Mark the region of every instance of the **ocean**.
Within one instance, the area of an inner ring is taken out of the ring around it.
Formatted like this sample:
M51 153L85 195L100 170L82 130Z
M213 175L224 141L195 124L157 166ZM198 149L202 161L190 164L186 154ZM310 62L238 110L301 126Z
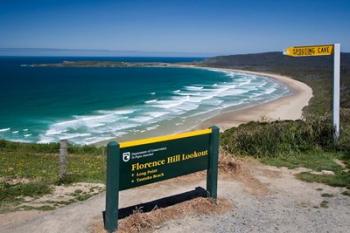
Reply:
M25 67L20 65L48 63L55 63L65 61L90 60L106 60L136 62L184 62L201 60L201 58L146 58L74 57L0 57L0 139L25 142L48 143L66 139L75 144L91 144L112 139L123 140L176 132L190 129L204 120L220 112L225 108L241 108L245 106L270 101L289 94L290 90L284 85L276 81L260 76L241 73L225 72L214 69L162 67L104 68L68 68L46 67Z

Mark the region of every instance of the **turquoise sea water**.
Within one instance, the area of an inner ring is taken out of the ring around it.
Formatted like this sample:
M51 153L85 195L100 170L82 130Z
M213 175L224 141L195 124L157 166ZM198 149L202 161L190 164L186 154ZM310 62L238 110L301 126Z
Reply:
M151 134L157 135L159 131L180 131L196 124L207 117L213 112L228 107L236 106L237 108L249 104L268 101L289 94L287 86L263 77L229 72L220 72L214 69L210 70L189 68L64 68L42 67L22 67L21 64L60 62L68 60L162 61L167 62L190 61L196 59L184 58L94 58L0 57L0 138L17 141L48 143L57 141L64 137L73 143L82 144L89 144L114 138L136 135Z

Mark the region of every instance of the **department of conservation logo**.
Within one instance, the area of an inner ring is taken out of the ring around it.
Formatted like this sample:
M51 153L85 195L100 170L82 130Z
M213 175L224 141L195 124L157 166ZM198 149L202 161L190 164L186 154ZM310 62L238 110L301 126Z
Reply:
M128 162L130 159L130 152L125 152L122 154L122 158L124 162Z

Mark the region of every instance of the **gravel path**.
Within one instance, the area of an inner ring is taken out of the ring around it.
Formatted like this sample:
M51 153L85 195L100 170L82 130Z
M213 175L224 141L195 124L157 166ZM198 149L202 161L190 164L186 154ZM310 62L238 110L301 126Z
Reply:
M331 198L324 198L329 201L329 208L316 208L310 203L304 203L288 196L274 195L259 199L245 194L241 196L237 196L233 198L236 208L232 211L222 216L205 216L189 217L179 220L168 222L155 232L160 233L181 233L185 232L218 233L224 233L233 232L242 233L247 232L251 233L256 232L262 233L271 232L295 232L299 233L344 232L350 232L350 203L349 198L339 194Z
M254 183L251 188L245 181L237 185L237 183L228 181L221 182L220 196L230 199L233 203L235 207L231 212L221 216L192 216L177 220L170 221L166 223L159 229L154 232L158 233L188 233L192 232L209 233L221 233L236 232L242 233L246 232L253 233L257 232L262 233L272 232L323 233L329 232L346 233L350 233L350 197L342 195L343 188L335 188L320 184L314 183L306 183L295 179L293 175L295 172L285 169L279 169L271 167L251 167L251 174L256 180L252 182L257 182L263 184L263 186L258 186ZM321 197L325 193L333 195L332 197ZM267 193L261 192L264 186L268 189ZM275 171L274 175L268 172ZM320 206L323 201L323 207Z
M233 176L221 175L219 182L219 197L229 200L234 206L232 210L223 215L213 215L183 216L176 220L170 220L156 227L155 233L185 233L198 232L202 233L255 232L309 232L325 233L330 232L350 232L350 197L340 194L345 189L335 188L320 184L303 182L294 178L295 170L281 169L260 165L255 162L243 162L239 172ZM4 233L41 232L59 233L70 232L91 232L91 224L95 222L101 222L101 212L104 208L104 192L84 202L78 203L53 211L36 214L31 217L21 221L20 214L16 217L19 221L0 227L0 232ZM194 175L189 177L185 177L121 192L121 199L122 207L132 205L170 195L187 191L198 185L204 186L204 177L200 175ZM323 193L331 194L331 197L322 197Z

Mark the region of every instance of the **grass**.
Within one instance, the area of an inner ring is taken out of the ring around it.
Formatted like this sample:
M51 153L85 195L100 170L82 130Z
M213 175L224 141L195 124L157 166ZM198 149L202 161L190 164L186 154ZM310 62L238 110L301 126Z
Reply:
M333 129L327 118L317 118L311 121L304 121L300 120L296 121L285 121L263 122L251 122L225 131L221 136L221 142L223 149L233 154L246 155L253 156L257 158L266 157L277 157L280 155L286 156L292 154L302 153L322 149L330 149L334 148L333 137Z
M46 183L42 182L35 182L23 183L11 184L4 182L0 182L0 213L6 212L16 206L24 202L24 197L31 197L35 198L52 192L52 186Z
M350 185L350 177L349 173L342 172L338 173L337 172L334 176L326 175L320 175L312 174L309 172L303 172L298 174L297 173L296 177L304 181L309 182L314 182L327 184L331 186L338 187L346 187Z
M324 197L332 197L335 195L327 193L322 193L321 196Z
M50 186L48 184L39 182L35 182L23 184L19 183L20 184L10 184L3 182L4 183L0 183L0 203L12 201L14 197L20 197L27 196L34 197L39 196L50 193L52 190Z
M78 201L84 201L88 199L92 196L94 195L92 194L85 193L77 195L75 199Z
M0 208L13 204L18 203L21 198L27 196L34 197L38 197L52 192L52 186L57 185L75 182L97 182L104 183L105 177L105 158L103 148L99 148L90 146L70 146L69 151L67 171L67 175L64 180L59 180L58 173L59 169L58 144L32 144L9 142L1 140L0 145ZM26 182L22 182L23 178Z
M335 175L314 174L311 172L303 172L296 175L296 177L307 182L315 182L324 183L333 186L350 187L350 173L345 171L345 169L350 169L350 152L344 142L343 135L338 144L334 144L333 135L333 130L327 117L322 117L309 120L262 122L251 122L225 131L221 136L221 142L223 149L235 155L252 156L266 164L281 167L287 167L291 169L303 167L313 170L311 171L321 172L322 170L333 171ZM334 161L337 159L343 161L347 168L343 168Z
M37 153L44 154L42 153L51 154L56 154L59 150L59 143L39 144L34 143L30 143L12 142L4 140L0 140L0 151L2 152L6 152L29 153ZM68 152L72 154L83 154L90 155L103 154L104 150L104 147L86 146L70 145L68 149Z
M327 184L331 186L344 187L350 187L350 172L345 172L343 168L335 162L335 159L339 159L346 162L349 169L350 160L346 153L326 152L321 151L319 152L311 152L293 155L285 156L281 155L281 156L271 158L269 157L264 157L260 159L263 163L279 167L287 167L291 169L299 167L303 167L311 169L314 171L323 171L321 170L333 171L336 175L329 175L313 174L310 172L302 172L296 175L296 177L304 181L309 182L315 182Z
M33 180L40 180L52 184L58 181L58 151L55 153L40 152L30 151L6 151L0 150L0 162L1 166L0 173L0 177L6 177L7 179L16 178L27 178ZM104 174L105 166L105 156L102 154L90 154L71 153L68 157L68 162L67 173L72 177L75 182L104 182L105 172Z
M21 206L17 209L22 210L37 210L46 211L53 210L56 208L54 207L49 205L45 205L36 207L34 206L23 205Z
M324 200L320 203L320 207L323 208L328 208L329 206L328 207L329 202L325 200Z
M266 164L279 167L287 167L291 169L302 167L309 168L316 171L326 170L335 171L341 170L341 167L333 160L338 158L342 159L345 155L335 153L318 151L320 152L309 152L301 154L295 154L287 156L282 155L275 157L263 157L259 160Z

